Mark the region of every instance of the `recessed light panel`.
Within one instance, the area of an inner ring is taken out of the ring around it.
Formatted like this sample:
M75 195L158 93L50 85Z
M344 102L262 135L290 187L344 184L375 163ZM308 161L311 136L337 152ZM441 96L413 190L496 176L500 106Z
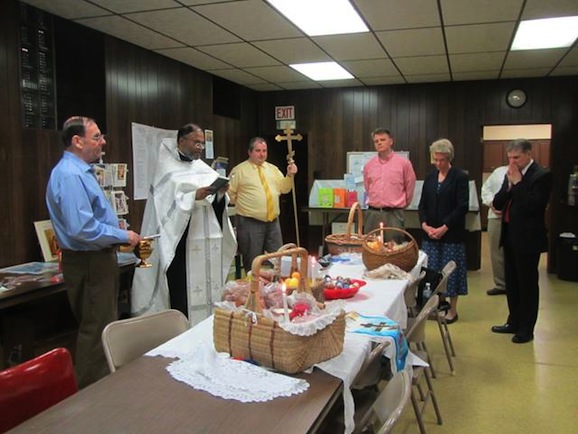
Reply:
M570 17L564 17L522 21L519 26L512 46L512 50L526 50L537 49L560 48L568 47L572 45L578 36L578 16L572 16Z
M281 13L309 36L329 35L368 32L368 28L348 0L266 0L272 5Z
M289 66L313 80L318 81L345 79L350 79L354 78L351 74L338 64L334 62L320 62L316 63L293 64Z

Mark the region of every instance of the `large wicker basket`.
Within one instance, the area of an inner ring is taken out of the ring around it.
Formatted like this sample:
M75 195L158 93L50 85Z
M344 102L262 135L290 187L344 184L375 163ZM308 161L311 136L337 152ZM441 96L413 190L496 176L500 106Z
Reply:
M401 229L392 227L385 227L376 229L368 233L364 241L362 255L363 262L368 270L373 270L385 264L390 263L395 265L408 272L412 270L417 263L419 254L419 248L417 243L413 237L407 232ZM401 237L409 240L406 245L392 252L382 251L379 252L369 247L368 242L376 240L379 235L382 240L389 239L393 239L397 240Z
M325 237L325 241L328 248L329 253L333 255L338 255L342 253L361 253L363 242L365 238L363 234L363 214L358 202L355 202L350 209L345 234L332 234ZM351 230L355 217L357 211L357 234L352 234Z
M341 312L334 322L311 336L297 336L285 331L273 320L263 316L259 298L259 283L257 279L251 282L251 292L245 306L246 310L256 313L252 314L231 311L219 308L215 309L213 334L214 344L217 351L229 353L232 357L253 360L264 366L283 372L292 374L303 371L315 364L339 355L342 351L345 331L345 313ZM253 276L258 276L262 262L279 256L292 255L301 257L300 266L301 281L299 286L300 290L310 292L310 288L307 276L307 251L302 247L259 256L253 261L252 268Z

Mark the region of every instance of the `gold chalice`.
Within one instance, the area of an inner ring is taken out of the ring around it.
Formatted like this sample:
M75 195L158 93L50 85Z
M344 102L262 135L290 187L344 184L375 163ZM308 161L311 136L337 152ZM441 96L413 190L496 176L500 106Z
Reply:
M135 254L140 260L136 267L143 268L148 268L153 265L145 261L151 256L153 250L152 245L153 239L147 238L143 238L138 244L135 249Z

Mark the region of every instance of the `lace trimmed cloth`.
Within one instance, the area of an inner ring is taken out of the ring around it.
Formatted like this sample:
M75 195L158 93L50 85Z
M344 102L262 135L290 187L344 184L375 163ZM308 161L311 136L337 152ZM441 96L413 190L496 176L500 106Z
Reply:
M376 279L390 279L407 280L412 281L413 279L412 275L406 272L397 266L391 263L387 263L375 269L370 271L366 270L364 273L364 276L369 278Z
M278 397L286 397L302 393L308 389L310 385L307 381L272 372L246 362L232 359L225 353L217 353L211 343L213 334L213 318L209 317L188 331L145 354L147 356L160 356L179 359L170 364L166 369L172 377L178 381L185 383L196 389L205 391L215 396L246 402L261 402L271 400Z
M166 368L170 375L177 380L187 384L196 389L205 391L214 396L245 402L262 402L271 400L278 397L287 397L301 393L309 389L309 383L305 380L293 378L268 371L262 368L246 362L229 358L228 354L216 352L207 346L203 346L191 356L175 361Z

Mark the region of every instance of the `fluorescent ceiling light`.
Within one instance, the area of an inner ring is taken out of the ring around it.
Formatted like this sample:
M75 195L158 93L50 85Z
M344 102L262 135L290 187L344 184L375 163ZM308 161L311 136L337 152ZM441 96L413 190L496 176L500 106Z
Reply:
M334 62L321 62L317 63L312 63L296 64L288 65L313 80L318 81L345 79L350 79L354 78L351 74L338 64Z
M559 48L568 47L572 45L578 36L578 16L572 16L570 17L564 17L522 21L520 24L512 45L512 50L525 50L536 49Z
M368 28L348 0L266 0L272 5L281 13L309 36L329 35L368 32Z

